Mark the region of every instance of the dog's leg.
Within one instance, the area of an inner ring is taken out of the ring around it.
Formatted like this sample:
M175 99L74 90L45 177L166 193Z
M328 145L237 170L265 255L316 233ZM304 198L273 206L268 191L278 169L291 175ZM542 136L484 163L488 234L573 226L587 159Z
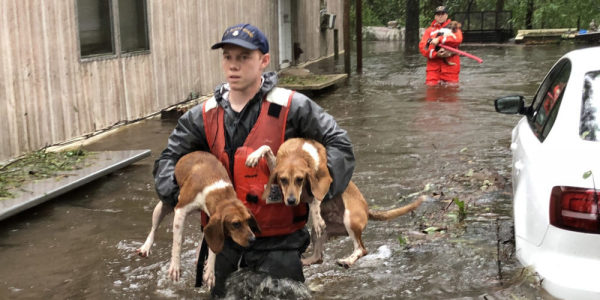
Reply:
M173 239L171 259L169 270L169 275L173 281L178 281L180 277L180 256L183 234L183 228L187 211L183 208L176 208L173 223Z
M353 252L345 258L337 260L337 264L346 268L350 267L361 257L367 254L367 251L364 247L362 239L362 231L366 225L366 220L363 220L363 224L352 223L355 218L352 218L350 210L346 209L344 213L344 219L343 219L345 227L349 235L353 242L354 248Z
M312 227L315 231L315 234L317 238L321 237L324 233L326 225L326 224L321 215L320 208L321 200L314 198L309 203L309 209L312 221Z
M267 161L267 163L269 170L273 170L275 167L276 162L276 158L272 151L270 147L266 145L263 145L249 155L248 156L246 162L246 166L250 167L254 167L258 164L259 160L264 156Z
M302 258L302 262L303 266L308 266L314 264L319 264L323 262L322 257L324 249L324 244L327 239L327 233L317 238L314 229L311 232L311 242L313 246L313 252L311 256L306 258Z
M213 251L209 249L208 257L205 263L203 273L203 283L209 288L207 289L211 289L214 287L215 283L215 276L214 269L215 267L216 255Z
M173 207L163 203L162 201L159 201L153 211L152 218L152 226L150 231L144 244L139 248L135 250L141 257L148 257L150 253L150 249L154 241L155 233L163 219L167 215L173 211Z
M195 263L196 265L198 264L198 260L202 246L202 242L204 238L204 236L202 232L201 232L202 234L199 240L200 240L200 242L196 250L195 255L196 259ZM199 210L192 210L188 215L197 217L198 219L198 223L199 221L201 225L201 211Z

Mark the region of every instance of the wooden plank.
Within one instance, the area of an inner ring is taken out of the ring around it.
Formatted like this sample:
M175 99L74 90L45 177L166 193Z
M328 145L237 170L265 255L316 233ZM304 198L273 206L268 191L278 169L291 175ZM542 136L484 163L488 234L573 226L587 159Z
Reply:
M0 114L6 117L0 118L0 127L4 129L0 131L0 162L16 155L19 151L18 143L15 140L17 136L16 119L14 92L14 87L12 83L14 81L11 51L10 51L12 43L9 30L0 30L0 71L4 76L0 76L0 96L6 101L1 101L0 106ZM11 19L13 7L12 2L6 1L0 1L0 28L13 28Z
M47 111L46 115L38 111L39 119L38 125L42 128L47 139L47 144L52 144L52 141L65 139L64 120L63 109L63 101L68 100L61 97L61 91L60 80L61 76L60 71L56 70L56 66L58 62L59 53L57 49L60 43L56 36L58 31L56 28L54 6L46 2L38 7L42 22L41 26L42 32L34 35L39 38L40 46L37 51L42 52L41 59L38 61L40 70L37 73L44 76L37 87L46 91L36 99Z
M161 71L164 70L164 62L166 55L164 48L165 44L162 37L164 29L162 14L162 6L166 2L152 1L151 2L149 14L151 22L150 26L151 38L152 63L153 70L152 71L155 84L155 93L156 97L155 102L155 107L159 108L168 106L168 102L166 100L166 92L165 81L166 75L168 75Z
M75 111L77 122L77 126L73 128L74 132L69 133L68 138L72 138L79 135L91 132L93 127L89 102L85 96L83 69L80 60L78 32L78 20L75 1L64 1L61 11L64 11L64 19L67 30L63 31L65 38L63 42L65 49L65 62L68 66L69 79L68 83L71 88L71 92L70 96L74 98Z
M48 24L54 31L55 41L51 51L47 56L55 62L52 71L55 75L55 85L58 90L53 89L55 101L61 103L61 107L60 114L54 118L59 119L63 126L57 126L60 130L59 134L62 136L58 140L65 140L75 137L79 131L77 123L78 116L76 108L77 99L73 94L73 86L70 79L73 75L69 71L70 65L77 63L78 59L68 55L68 47L74 43L64 38L69 30L67 18L67 6L72 4L67 1L62 1L60 5L56 5L46 4L50 7L53 7L52 12L52 22Z
M27 151L31 150L29 139L27 109L24 93L25 95L24 79L27 73L29 64L25 56L25 52L30 50L25 41L28 33L25 26L26 10L21 7L24 3L17 0L12 0L13 12L13 25L7 28L14 28L11 31L11 56L14 63L13 68L13 85L15 105L15 116L17 121L18 131L16 138L20 151Z

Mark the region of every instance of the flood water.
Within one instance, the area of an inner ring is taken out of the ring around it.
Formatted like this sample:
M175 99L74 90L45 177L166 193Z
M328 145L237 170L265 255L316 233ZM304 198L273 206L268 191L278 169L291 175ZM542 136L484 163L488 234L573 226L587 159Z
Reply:
M520 94L531 99L544 75L556 60L574 46L554 46L474 45L461 48L484 59L483 65L462 57L461 84L457 87L428 88L424 85L425 59L417 54L406 54L397 42L370 42L365 44L362 75L353 75L347 84L311 96L322 106L348 131L353 143L357 162L353 179L373 209L385 209L404 204L414 199L418 192L430 196L415 213L385 222L370 222L363 236L369 255L362 258L350 269L339 268L334 261L351 253L353 243L347 238L333 239L326 244L324 264L305 267L306 284L315 299L477 299L550 298L516 260L513 249L510 168L510 131L519 117L494 113L493 100L503 95ZM154 160L165 146L167 138L176 123L155 118L132 125L88 146L88 150L152 149L152 156L0 223L0 299L107 299L208 298L208 291L195 287L195 248L200 235L198 221L189 218L186 225L182 257L182 280L175 284L167 278L171 247L171 216L164 221L158 232L149 258L140 258L135 253L150 229L152 209L157 202L151 173ZM313 67L314 72L343 72L342 60ZM466 202L466 218L461 222L458 217L459 206L449 201L454 198Z

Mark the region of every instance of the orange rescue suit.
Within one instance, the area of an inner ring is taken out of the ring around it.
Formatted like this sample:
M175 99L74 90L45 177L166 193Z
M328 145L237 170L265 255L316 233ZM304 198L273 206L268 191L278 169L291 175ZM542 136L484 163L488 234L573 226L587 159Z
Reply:
M444 59L437 56L436 46L427 42L437 37L440 30L446 27L451 21L449 18L447 21L442 24L438 24L435 20L432 22L431 26L426 29L419 44L419 49L423 56L427 57L426 76L426 84L431 85L435 85L442 81L452 83L458 83L459 79L460 65L460 60L459 55L453 55ZM453 34L455 36L449 35L440 37L440 43L457 49L463 39L462 32L459 28Z

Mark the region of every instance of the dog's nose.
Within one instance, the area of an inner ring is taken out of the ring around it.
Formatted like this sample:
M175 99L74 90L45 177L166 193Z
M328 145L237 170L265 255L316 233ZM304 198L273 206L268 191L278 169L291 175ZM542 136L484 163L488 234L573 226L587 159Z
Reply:
M287 202L288 205L294 205L296 202L296 198L292 196L293 197L288 197Z
M251 235L248 239L248 241L250 245L254 243L256 239L255 235Z

